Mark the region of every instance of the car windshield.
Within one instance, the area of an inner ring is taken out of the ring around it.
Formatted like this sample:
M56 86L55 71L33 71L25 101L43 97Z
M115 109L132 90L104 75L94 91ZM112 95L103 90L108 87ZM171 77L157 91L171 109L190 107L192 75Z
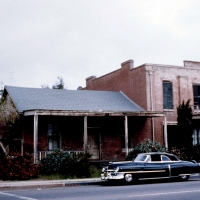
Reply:
M147 156L148 155L144 155L140 154L135 158L134 162L144 162L146 160Z

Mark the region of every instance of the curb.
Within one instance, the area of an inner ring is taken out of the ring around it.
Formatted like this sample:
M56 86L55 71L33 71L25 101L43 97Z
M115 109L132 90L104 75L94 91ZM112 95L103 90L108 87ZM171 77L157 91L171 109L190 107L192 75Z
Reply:
M44 185L28 185L12 186L6 186L0 187L0 191L7 190L15 190L30 189L36 189L38 190L46 188L50 188L63 187L63 184L46 184Z
M82 180L84 181L70 181L68 182L64 181L59 183L55 183L49 182L43 183L39 181L36 183L30 184L32 183L26 184L26 182L25 182L22 184L12 184L12 182L8 184L1 184L0 182L0 191L7 190L13 190L30 189L35 189L39 190L47 188L65 187L73 186L77 186L96 185L100 184L100 185L106 181L96 180L92 181L86 181Z

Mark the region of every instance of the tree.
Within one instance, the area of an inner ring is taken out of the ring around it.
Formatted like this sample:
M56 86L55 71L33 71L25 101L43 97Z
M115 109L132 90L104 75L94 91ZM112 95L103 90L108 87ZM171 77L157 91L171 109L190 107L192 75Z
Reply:
M11 145L14 139L19 138L21 135L20 129L21 125L21 121L22 121L20 116L14 107L14 106L12 103L10 98L8 97L4 98L1 99L0 104L0 120L1 130L3 138L1 138L5 141L6 141L6 145ZM6 153L5 150L5 143L4 144L1 142L0 146L4 153Z
M4 84L1 80L0 83L0 100L2 98L3 92L3 86Z
M84 87L80 86L76 89L78 90L82 90L83 88Z
M63 78L58 76L57 79L58 77L58 81L56 82L55 83L52 87L52 89L64 89L64 82Z
M51 88L47 85L44 84L40 86L44 89L49 89Z
M3 90L0 90L0 100L3 94Z
M184 147L186 148L190 146L192 146L192 109L190 105L190 99L186 102L182 101L182 103L177 107L177 111L178 131L179 135L180 147Z

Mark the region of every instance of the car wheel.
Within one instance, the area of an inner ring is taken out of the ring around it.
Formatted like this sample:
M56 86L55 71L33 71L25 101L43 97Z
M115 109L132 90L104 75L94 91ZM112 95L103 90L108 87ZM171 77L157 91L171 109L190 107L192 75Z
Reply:
M187 181L188 180L190 176L188 175L181 175L180 178L180 180L185 181Z
M125 174L124 179L126 183L131 183L133 180L132 174Z

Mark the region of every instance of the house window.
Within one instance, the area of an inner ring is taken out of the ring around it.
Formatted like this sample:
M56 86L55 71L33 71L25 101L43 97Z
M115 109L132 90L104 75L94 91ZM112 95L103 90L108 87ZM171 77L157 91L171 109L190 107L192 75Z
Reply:
M57 125L53 124L48 124L48 147L49 151L55 150L56 148L60 148L60 136Z
M163 81L163 108L166 109L173 109L173 95L172 86L172 82L167 81Z
M200 109L200 85L193 85L193 89L194 101L194 109Z
M192 138L193 146L199 144L200 144L200 129L193 129L193 130Z

